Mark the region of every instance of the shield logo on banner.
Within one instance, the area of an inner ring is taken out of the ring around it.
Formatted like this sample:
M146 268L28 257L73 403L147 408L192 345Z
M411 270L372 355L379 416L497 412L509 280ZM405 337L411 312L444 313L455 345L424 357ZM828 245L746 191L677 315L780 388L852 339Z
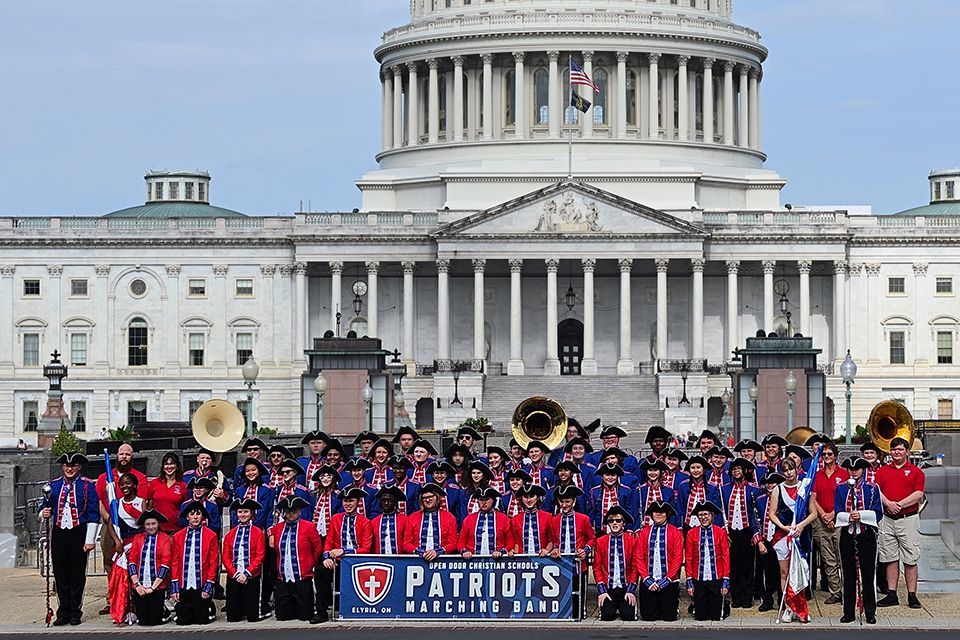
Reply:
M381 563L362 563L352 567L353 584L355 592L364 603L371 606L376 605L386 597L391 587L394 574L393 566Z

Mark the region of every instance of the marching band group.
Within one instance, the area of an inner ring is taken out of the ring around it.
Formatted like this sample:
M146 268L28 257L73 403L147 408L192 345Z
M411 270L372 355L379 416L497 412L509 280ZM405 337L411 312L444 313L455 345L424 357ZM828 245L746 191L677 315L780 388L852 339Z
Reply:
M116 623L203 625L216 618L215 598L225 597L226 620L256 622L272 614L279 620L328 621L336 565L345 554L416 554L428 563L441 556L575 555L585 572L591 563L601 620L677 620L681 588L690 598L689 612L698 620L721 620L734 608L776 609L784 621L810 619L803 593L785 593L795 542L808 551L815 540L831 592L826 603L843 602L843 622L853 621L859 604L868 624L876 622L876 587L888 593L879 605L897 605L896 587L903 562L910 606L916 606L917 517L924 473L906 459L908 444L898 437L891 443L890 464L881 464L883 452L868 442L860 454L837 464L837 446L820 433L800 447L777 435L739 442L731 451L709 430L700 435L695 456L669 446L674 436L661 426L650 427L645 440L651 453L638 459L619 448L626 433L616 425L602 428L599 450L592 449L589 432L572 420L564 444L553 450L539 441L473 451L481 435L464 426L441 458L432 444L405 426L389 441L368 431L355 437L356 456L348 457L341 442L318 430L304 435L305 456L252 437L241 445L242 461L229 479L214 467L215 453L200 449L194 467L184 473L178 454L165 454L160 475L150 480L132 467L133 448L121 445L111 479L104 474L95 482L80 476L86 460L81 454L61 455L62 476L53 481L40 515L50 521L52 562L59 603L54 625L80 624L87 554L95 544L99 524L106 523L101 543L111 575L108 607ZM798 492L804 478L813 480L809 511L797 517ZM115 483L116 497L110 504L106 485Z

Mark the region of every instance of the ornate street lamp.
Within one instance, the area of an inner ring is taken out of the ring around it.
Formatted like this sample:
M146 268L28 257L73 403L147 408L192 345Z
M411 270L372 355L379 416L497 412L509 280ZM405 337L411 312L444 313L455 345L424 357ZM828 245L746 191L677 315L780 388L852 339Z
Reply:
M851 406L852 393L851 386L854 382L857 372L857 366L853 360L849 348L845 358L840 367L841 376L846 388L845 394L846 402L846 419L845 444L850 445L852 442L852 429Z
M759 432L757 408L757 402L759 394L759 389L754 381L748 391L748 396L751 401L753 413L754 429L754 437L756 437Z
M687 384L689 368L689 363L685 360L680 363L680 371L683 387L682 396L677 405L692 404L687 396Z
M792 370L790 370L784 382L786 391L788 398L788 432L794 428L794 394L796 393L798 381Z
M323 403L328 384L328 382L322 371L319 372L314 380L314 386L317 396L317 420L318 430L323 433L324 430L323 411Z
M241 369L241 372L248 390L247 395L246 428L246 437L249 438L253 436L253 391L259 372L259 366L251 353Z

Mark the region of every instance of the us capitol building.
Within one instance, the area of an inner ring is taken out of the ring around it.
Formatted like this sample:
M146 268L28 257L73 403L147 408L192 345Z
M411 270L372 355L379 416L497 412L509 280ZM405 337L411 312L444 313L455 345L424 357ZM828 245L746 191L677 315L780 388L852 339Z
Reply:
M76 428L94 436L103 426L186 420L204 400L221 396L253 412L258 424L289 432L314 429L316 398L305 352L328 332L376 337L406 365L402 407L419 428L449 425L479 413L503 429L517 400L536 393L554 397L583 422L625 423L636 432L658 421L677 431L725 424L731 405L750 406L745 388L729 394L736 350L759 331L811 336L821 374L800 384L798 423L816 412L810 426L841 432L846 422L844 388L837 365L849 349L859 368L853 396L852 422L863 423L874 403L900 398L917 418L956 418L960 410L957 281L960 276L960 169L929 175L929 205L877 216L866 207L824 209L780 204L785 179L764 165L762 114L765 48L757 31L732 21L732 0L411 0L411 22L386 32L374 54L381 65L382 137L376 167L356 181L363 199L352 212L313 212L263 218L217 207L210 175L201 171L147 172L145 203L97 217L0 217L0 438L31 440L47 397L42 367L57 348L70 368L63 399ZM333 379L325 406L328 432L355 432L364 427L355 396L362 379ZM597 83L599 92L577 87L594 106L586 115L570 107L569 57ZM761 417L784 420L784 385L778 381L759 388ZM382 431L393 408L387 379L377 377L372 406L373 426ZM252 353L261 366L251 410L240 367ZM751 417L742 424L743 436L753 433Z

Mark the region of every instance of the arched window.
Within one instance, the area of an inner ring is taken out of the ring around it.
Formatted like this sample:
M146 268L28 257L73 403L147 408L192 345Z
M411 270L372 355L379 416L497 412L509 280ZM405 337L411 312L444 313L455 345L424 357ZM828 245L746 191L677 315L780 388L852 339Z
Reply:
M626 97L627 102L626 106L627 110L626 117L627 125L637 126L637 112L636 108L637 100L637 92L638 86L636 72L629 70L626 77L627 86Z
M549 122L549 74L547 70L543 68L537 68L534 73L534 86L535 90L534 111L534 122L540 125L547 125Z
M148 363L148 326L144 318L136 317L130 321L128 328L128 366L146 366Z
M443 132L447 132L447 83L445 75L441 75L438 80L439 104L439 131Z
M516 87L515 78L515 71L509 70L504 76L504 83L503 87L504 97L504 125L511 126L515 124L515 91Z
M607 110L608 104L608 74L603 68L595 69L593 79L600 91L593 94L594 104L592 112L594 124L599 125L608 124L609 119Z

